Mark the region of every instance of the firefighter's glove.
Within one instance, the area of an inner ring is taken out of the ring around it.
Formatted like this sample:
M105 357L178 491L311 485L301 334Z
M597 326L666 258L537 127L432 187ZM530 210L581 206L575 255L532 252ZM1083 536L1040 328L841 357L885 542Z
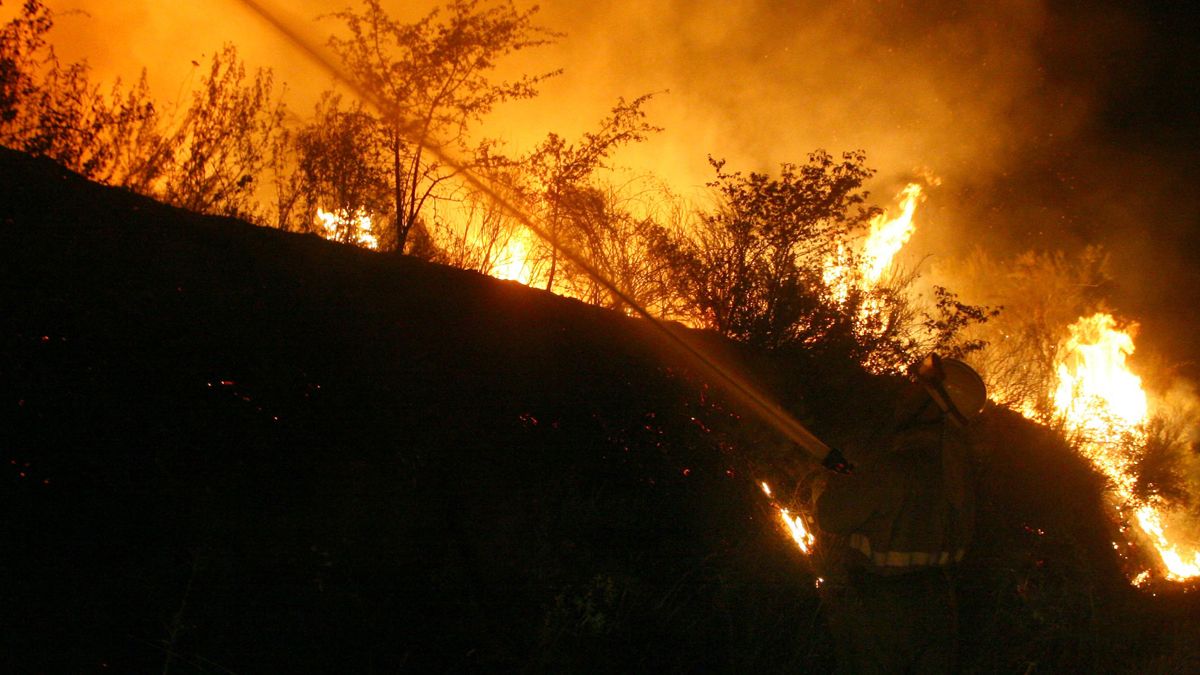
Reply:
M822 466L837 473L848 474L852 472L854 467L846 458L839 449L831 447L828 453L821 462Z

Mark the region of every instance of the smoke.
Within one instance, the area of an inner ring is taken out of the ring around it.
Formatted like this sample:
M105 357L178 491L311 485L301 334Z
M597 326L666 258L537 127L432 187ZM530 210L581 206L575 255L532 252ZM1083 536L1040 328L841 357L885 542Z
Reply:
M832 151L866 149L872 165L880 170L880 196L886 201L917 170L927 168L947 180L999 174L1009 170L1037 134L1071 135L1087 113L1086 99L1074 92L1049 92L1036 51L1048 18L1037 2L996 3L982 8L963 8L960 3L928 3L915 9L872 3L762 2L728 3L704 0L697 2L619 2L545 7L544 15L550 25L565 27L569 35L557 51L568 72L527 109L538 111L533 120L568 101L565 122L576 123L571 111L593 110L583 120L595 117L613 97L665 90L653 114L667 132L642 150L649 163L680 186L702 184L707 178L705 153L729 158L732 166L769 171L782 161L802 161L816 147Z
M1198 214L1192 177L1196 162L1182 151L1175 129L1189 122L1174 111L1176 95L1192 86L1172 64L1173 46L1160 44L1166 18L1117 3L1080 3L1015 0L994 3L922 2L648 2L617 0L604 3L548 2L543 9L544 22L569 34L558 46L528 55L522 66L565 66L565 74L548 84L541 98L505 108L497 118L496 133L520 145L549 129L570 135L588 128L617 97L662 91L650 105L651 118L666 131L619 157L623 164L654 172L685 193L710 179L705 154L726 158L733 169L771 170L784 161L802 162L809 151L864 149L878 174L871 186L875 202L887 206L906 182L930 174L942 179L919 211L917 233L904 252L908 266L961 257L978 246L1001 258L1030 249L1075 251L1096 243L1111 251L1117 278L1113 300L1120 311L1147 324L1146 337L1187 351L1189 332L1178 330L1177 317L1200 300L1200 292L1180 293L1178 289L1196 287L1189 248Z
M878 197L885 202L915 171L926 169L943 178L949 195L977 190L1018 171L1056 139L1077 138L1092 109L1093 70L1066 74L1066 83L1048 70L1048 59L1068 52L1072 62L1093 58L1101 42L1110 53L1123 31L1088 28L1091 38L1080 38L1075 25L1066 26L1039 2L1025 0L991 3L926 2L902 3L753 0L734 4L717 0L615 0L596 4L551 0L541 7L542 24L568 34L558 45L525 53L510 67L532 71L565 67L564 75L550 82L539 99L505 107L487 130L518 145L531 143L549 130L572 136L594 124L618 98L662 91L651 113L666 132L623 158L626 164L658 174L680 187L701 185L709 178L705 154L727 157L733 166L769 171L782 161L801 161L815 147L832 151L864 149L879 172ZM329 82L236 1L156 3L148 0L108 3L97 0L58 0L51 3L56 10L84 9L90 17L62 17L56 42L105 71L133 74L144 64L170 92L191 59L234 41L251 64L274 67L300 102L311 98ZM338 27L335 21L314 22L317 15L338 7L319 0L271 4L291 22L319 38ZM419 3L388 2L398 16L420 16ZM1047 55L1047 40L1055 41L1054 54Z
M1200 122L1176 109L1195 102L1196 40L1173 43L1168 38L1185 35L1168 9L1128 7L1129 3L1062 0L1004 0L989 3L784 0L612 0L594 3L542 1L541 24L567 34L557 44L520 53L505 66L507 74L565 69L537 98L498 108L484 131L508 142L513 152L529 147L551 130L572 139L592 127L618 99L657 92L647 111L664 132L620 154L615 161L635 172L656 174L684 195L700 189L711 176L705 155L727 158L732 169L772 170L785 161L802 162L810 150L865 150L878 175L871 185L875 202L887 206L907 181L929 174L941 179L918 214L918 232L907 248L908 263L958 257L978 245L1000 256L1031 248L1048 250L1100 244L1111 250L1121 280L1115 301L1168 347L1190 350L1190 334L1173 319L1200 301L1200 286L1190 254L1197 220L1194 143ZM159 96L176 98L198 59L234 41L250 66L270 66L289 87L288 106L302 118L330 80L238 1L48 0L61 15L52 40L66 59L88 58L100 76L133 78L144 65ZM317 16L355 2L272 1L265 4L319 44L338 24ZM384 0L397 17L416 19L436 3Z

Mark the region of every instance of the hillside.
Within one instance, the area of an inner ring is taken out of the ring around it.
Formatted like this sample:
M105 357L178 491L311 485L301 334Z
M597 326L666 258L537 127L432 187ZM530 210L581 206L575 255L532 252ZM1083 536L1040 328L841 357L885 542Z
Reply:
M0 149L0 459L3 463L3 658L8 672L393 672L399 670L826 671L833 662L813 569L779 529L755 479L795 481L802 471L783 445L735 413L636 321L507 281L172 208L123 191L89 183L53 164ZM986 476L978 546L964 571L964 654L970 671L1173 664L1193 606L1183 595L1165 605L1128 590L1110 546L1096 477L1048 434L1011 415L996 412L985 423ZM743 353L739 361L851 454L870 452L862 428L881 414L889 383L866 378L849 364L781 364Z
M9 577L22 579L3 604L16 622L4 658L71 672L107 663L117 672L141 672L173 658L173 669L388 671L398 668L555 667L590 663L588 650L626 644L608 657L615 667L728 667L754 648L712 605L723 601L735 617L759 602L765 612L804 601L790 545L760 521L767 516L737 458L724 456L689 419L704 416L699 391L663 361L636 323L582 304L479 275L185 212L83 181L51 164L2 151L0 155L0 401L0 446L7 469L4 509L11 533L3 554ZM810 613L780 618L788 626L813 620Z

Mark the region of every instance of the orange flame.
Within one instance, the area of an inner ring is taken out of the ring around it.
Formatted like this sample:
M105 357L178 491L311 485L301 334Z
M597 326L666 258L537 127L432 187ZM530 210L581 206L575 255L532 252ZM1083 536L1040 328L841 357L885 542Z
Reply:
M913 183L906 186L899 195L901 214L889 220L885 211L873 218L870 224L870 231L863 245L860 271L868 288L874 288L891 265L894 257L915 232L915 225L913 219L918 201L922 195L922 189L919 184Z
M796 543L804 554L809 554L815 542L815 535L807 529L801 515L791 516L788 509L777 507L782 521Z
M321 236L327 239L335 241L348 241L362 247L378 251L379 243L377 236L372 233L372 220L362 208L352 213L344 209L332 213L318 207L316 215L316 223L321 226Z
M1134 352L1133 338L1127 333L1116 329L1114 317L1104 312L1080 319L1070 327L1070 336L1063 346L1057 367L1058 385L1054 394L1054 407L1075 429L1093 431L1102 435L1111 435L1112 430L1123 431L1137 427L1145 422L1148 410L1147 399L1139 378L1128 369L1125 359ZM1109 424L1094 414L1097 406L1113 423Z
M1138 527L1158 553L1168 580L1181 581L1200 575L1200 551L1181 552L1168 536L1164 520L1170 509L1168 504L1157 496L1144 503L1135 497L1134 453L1144 447L1147 437L1145 429L1149 406L1140 378L1128 369L1126 358L1134 352L1132 335L1116 328L1116 321L1110 314L1098 313L1080 319L1070 327L1070 335L1061 348L1057 366L1058 382L1053 398L1055 409L1069 435L1077 439L1080 452L1111 481L1114 504L1120 512L1133 511ZM1145 584L1150 575L1143 571L1130 581L1136 585Z
M872 218L869 231L863 242L857 271L850 266L848 248L845 243L839 243L837 252L826 259L823 271L823 281L837 303L845 303L854 284L864 291L871 291L879 285L885 273L891 268L894 257L911 237L916 228L914 218L916 207L923 195L921 185L911 182L897 196L900 202L900 214L890 219L886 210ZM859 330L866 331L871 319L880 313L882 309L877 299L868 297L859 312ZM907 364L889 364L883 370L900 370Z
M782 507L775 501L770 487L765 481L759 484L766 496L771 499L772 506L776 509L785 528L800 549L803 554L810 554L815 543L815 535L806 525L803 514L792 515L789 509Z
M530 285L533 275L533 270L529 260L530 248L529 243L525 237L519 237L513 236L495 257L490 275L498 279L507 280L513 280L525 285Z

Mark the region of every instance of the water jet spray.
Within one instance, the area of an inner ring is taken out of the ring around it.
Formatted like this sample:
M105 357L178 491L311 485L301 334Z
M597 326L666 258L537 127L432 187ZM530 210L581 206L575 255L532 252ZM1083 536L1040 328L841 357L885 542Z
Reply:
M813 459L829 467L844 470L849 467L841 453L822 441L772 398L748 379L722 363L683 331L654 316L630 295L609 279L586 258L561 241L501 193L503 186L479 177L440 145L412 132L416 125L404 120L398 111L385 100L359 84L313 44L256 0L239 0L281 34L306 56L344 85L363 102L394 122L411 143L420 145L440 161L457 172L465 182L493 200L495 204L581 269L584 273L628 306L663 338L668 346L684 357L703 374L721 385L742 407L802 449Z

